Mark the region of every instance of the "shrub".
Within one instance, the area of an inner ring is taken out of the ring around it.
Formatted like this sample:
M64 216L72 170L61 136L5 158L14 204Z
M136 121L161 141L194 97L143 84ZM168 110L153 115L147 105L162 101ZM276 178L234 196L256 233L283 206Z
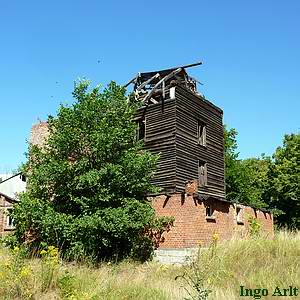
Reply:
M150 182L158 157L142 149L142 143L135 140L136 124L132 121L137 105L128 102L124 89L112 82L102 93L98 87L89 92L89 82L83 80L77 84L73 93L76 102L70 106L61 106L56 117L49 117L48 122L50 135L44 147L30 146L28 163L22 168L29 178L27 191L20 196L21 200L15 207L13 213L16 227L15 236L20 244L25 242L32 250L38 248L42 242L48 245L56 245L67 259L81 259L86 256L95 261L102 259L120 259L130 256L144 260L152 255L152 245L144 232L151 230L156 218L154 211L146 197L147 192L156 192L157 190ZM136 252L142 244L142 255ZM162 223L159 230L163 229Z
M261 233L261 225L257 219L257 218L254 217L250 215L247 218L247 219L249 223L249 233L251 237L256 237L260 235Z

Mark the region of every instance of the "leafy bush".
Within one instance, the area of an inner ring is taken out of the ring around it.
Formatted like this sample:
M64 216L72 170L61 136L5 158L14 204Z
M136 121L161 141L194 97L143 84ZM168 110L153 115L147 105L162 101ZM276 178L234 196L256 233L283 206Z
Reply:
M250 215L247 218L249 225L249 233L251 237L256 237L260 236L261 232L261 225L257 219L257 218L254 217Z
M27 191L20 196L21 200L15 207L13 213L16 227L15 236L20 244L24 242L33 250L40 247L41 243L57 246L65 258L76 259L87 257L94 261L102 259L120 259L130 256L139 257L143 260L151 256L152 245L145 233L157 224L154 210L145 197L148 192L157 192L156 188L150 184L158 157L142 149L142 143L136 140L136 124L132 121L137 105L129 102L125 94L125 89L112 82L102 93L98 87L89 92L89 81L80 81L75 87L73 94L76 101L72 106L60 106L57 117L48 116L49 136L46 143L41 147L31 145L29 149L29 162L22 168L29 178ZM160 230L171 220L161 223ZM138 253L139 248L142 253Z
M74 298L77 293L78 295L78 292L76 288L76 283L75 276L70 274L67 270L62 276L58 278L58 286L61 292L62 298L65 299L69 299L73 297Z

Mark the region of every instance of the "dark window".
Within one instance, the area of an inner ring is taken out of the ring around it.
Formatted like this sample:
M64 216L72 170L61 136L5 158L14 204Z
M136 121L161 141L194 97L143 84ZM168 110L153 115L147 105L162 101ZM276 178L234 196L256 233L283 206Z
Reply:
M137 140L141 140L145 139L145 120L138 120L137 136Z
M207 186L207 163L203 161L199 160L198 163L198 171L199 181L199 185L200 187Z
M198 121L197 130L197 134L198 144L203 145L201 146L206 146L206 124L200 121Z
M213 214L213 210L211 206L210 205L206 207L206 217L211 217Z
M26 176L23 174L22 175L21 173L20 178L23 182L26 182Z
M8 208L7 211L6 227L14 227L14 224L13 219L11 215L12 211L12 208Z

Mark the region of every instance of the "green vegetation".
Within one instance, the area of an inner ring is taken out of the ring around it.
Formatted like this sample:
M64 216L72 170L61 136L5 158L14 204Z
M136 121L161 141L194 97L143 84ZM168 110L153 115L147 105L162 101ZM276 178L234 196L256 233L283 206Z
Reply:
M285 288L291 285L300 287L300 233L279 232L273 240L268 240L263 237L256 237L243 240L232 240L219 245L217 235L209 249L199 249L199 256L193 264L187 267L161 265L154 262L142 264L126 260L120 263L103 262L97 268L83 264L61 262L56 247L48 247L36 254L34 258L26 259L23 248L16 248L12 251L5 248L0 248L0 276L1 280L0 293L0 298L6 300L18 299L55 300L53 299L92 300L102 299L111 300L144 299L148 300L205 299L231 300L240 299L239 294L240 285L250 288L266 288L271 291L277 287ZM291 297L285 297L285 299L296 299ZM266 297L263 299L273 299Z
M242 160L238 159L237 146L236 138L237 134L236 130L232 129L226 130L226 127L224 132L225 146L225 165L226 197L230 200L252 205L256 207L263 208L268 207L269 201L269 196L268 191L270 183L268 175L269 168L271 161L269 157L255 158Z
M48 121L50 134L44 147L30 146L28 163L21 168L29 179L26 193L21 194L19 203L14 206L13 215L16 231L8 240L11 246L25 245L32 254L38 249L54 245L58 248L65 260L90 261L96 264L103 259L117 261L128 258L144 261L152 257L154 240L173 222L172 218L156 217L154 210L146 198L146 194L158 192L157 188L150 184L159 157L143 150L143 143L136 140L137 125L132 121L138 104L128 99L125 89L112 82L104 91L98 88L90 89L88 81L80 81L75 86L73 94L75 101L71 106L61 105L56 117L49 116ZM286 135L283 146L278 148L272 158L263 156L256 159L238 160L236 130L225 130L225 147L226 187L227 199L252 205L261 208L276 208L281 214L278 218L278 224L296 228L300 228L300 200L299 181L300 141L299 134ZM257 236L260 228L252 219L252 235ZM49 278L55 275L48 273Z
M71 106L60 105L57 117L49 117L48 121L50 134L46 144L41 148L32 145L29 151L29 161L23 168L29 179L26 193L21 194L20 201L14 208L13 214L16 231L10 240L12 245L26 243L32 252L37 248L54 245L60 249L65 259L79 260L88 258L95 262L103 258L116 260L131 257L141 260L151 258L153 241L150 237L153 230L160 232L173 220L169 218L157 218L153 209L145 197L146 193L158 191L150 183L158 157L142 150L142 143L136 140L135 134L137 125L132 121L137 104L129 103L124 89L112 82L103 92L97 87L89 91L89 81L80 81L75 87L73 94L75 101Z
M289 135L285 135L282 147L278 147L273 156L274 162L270 169L272 199L270 204L284 212L276 219L280 225L286 225L300 229L300 134L291 134Z
M226 187L226 197L230 200L252 205L259 208L269 208L273 209L276 216L277 224L281 226L287 226L291 228L300 228L300 134L290 134L284 136L283 146L277 148L272 157L267 157L263 155L259 158L253 158L241 160L238 158L236 137L237 133L235 129L225 129L225 161L226 171L225 175Z

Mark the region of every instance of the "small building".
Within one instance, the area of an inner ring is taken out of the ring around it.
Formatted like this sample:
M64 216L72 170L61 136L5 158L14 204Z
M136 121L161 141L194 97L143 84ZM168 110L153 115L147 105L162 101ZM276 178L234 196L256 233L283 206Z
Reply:
M11 215L12 210L14 205L18 200L18 194L26 190L26 180L25 176L21 173L15 174L0 174L0 232L0 236L3 236L11 232L14 228L13 219Z
M157 214L161 216L175 216L174 226L164 234L157 253L161 261L175 262L197 248L199 244L208 245L212 240L213 236L217 236L222 240L229 239L236 235L243 236L248 232L249 225L248 218L251 216L258 219L266 233L273 237L273 217L270 212L257 209L241 204L237 204L226 200L225 193L225 177L224 154L223 111L203 96L197 89L197 81L186 73L187 68L201 64L201 63L154 72L140 73L130 82L134 84L135 99L142 102L142 107L137 111L135 120L138 124L138 138L144 140L145 148L152 152L160 155L158 166L153 183L161 188L161 192L157 195L148 195Z
M4 236L14 230L13 218L12 218L11 214L13 207L13 206L16 202L16 200L0 192L0 236Z

